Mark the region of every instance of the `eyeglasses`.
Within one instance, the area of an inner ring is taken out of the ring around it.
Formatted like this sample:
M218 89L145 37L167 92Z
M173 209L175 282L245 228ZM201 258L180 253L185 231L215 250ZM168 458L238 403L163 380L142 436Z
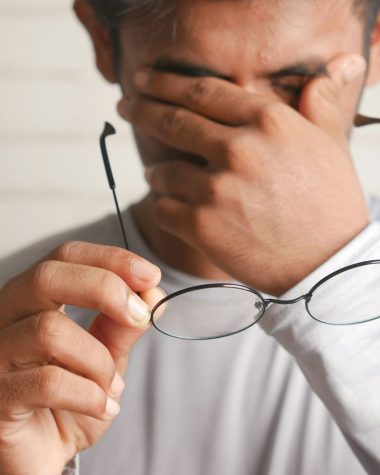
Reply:
M307 313L315 320L321 323L337 326L342 325L353 325L368 322L380 318L380 260L370 260L353 264L331 273L315 284L306 294L291 300L283 300L272 298L266 298L257 290L248 286L236 283L213 283L189 287L170 294L158 302L151 311L151 321L154 327L162 333L175 338L189 340L207 340L220 338L240 333L257 323L263 316L267 308L272 304L289 305L304 300ZM106 137L117 133L111 124L106 123L100 138L100 145L109 185L112 190L125 246L129 250L127 239L115 190L116 189L106 147ZM355 302L356 311L346 310L347 302ZM324 299L325 295L334 295L334 299Z

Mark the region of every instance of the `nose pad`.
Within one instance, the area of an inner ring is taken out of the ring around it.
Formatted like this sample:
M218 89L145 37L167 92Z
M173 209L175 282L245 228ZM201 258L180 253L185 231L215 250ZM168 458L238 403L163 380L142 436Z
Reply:
M272 304L285 305L289 305L297 303L303 300L307 302L310 300L311 296L310 294L306 294L301 296L294 299L288 300L284 300L271 298L263 300L267 306L270 302Z

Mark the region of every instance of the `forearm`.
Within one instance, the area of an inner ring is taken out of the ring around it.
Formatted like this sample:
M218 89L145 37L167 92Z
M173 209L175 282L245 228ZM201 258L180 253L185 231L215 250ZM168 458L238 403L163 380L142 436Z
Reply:
M274 337L296 360L313 389L322 400L344 433L354 452L369 473L380 473L380 387L380 320L359 325L349 326L330 326L315 321L307 314L303 301L295 305L274 305L270 307L260 323L266 332ZM374 223L369 226L350 243L301 282L280 298L291 299L304 294L320 279L337 269L356 262L380 258L380 223ZM340 312L342 301L336 301L332 288L322 296L324 304L330 312ZM354 312L357 306L363 306L363 302L358 302L348 294L345 308ZM351 286L356 284L352 281L357 278L353 272L349 276Z

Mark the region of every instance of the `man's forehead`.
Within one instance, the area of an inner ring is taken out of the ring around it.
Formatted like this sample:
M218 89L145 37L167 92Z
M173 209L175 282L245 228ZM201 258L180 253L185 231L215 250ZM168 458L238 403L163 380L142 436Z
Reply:
M173 22L167 22L166 26L148 39L147 56L149 65L157 65L165 69L182 70L190 69L207 72L216 77L226 77L234 75L234 71L242 71L243 64L247 75L254 71L255 75L270 75L281 74L286 69L296 69L302 75L322 73L324 65L334 56L340 53L361 52L363 25L352 11L352 0L263 0L179 0L176 14Z
M258 31L258 36L276 36L276 32L294 32L299 35L305 34L310 29L321 28L325 30L349 27L349 22L359 18L354 13L352 0L252 0L248 1L242 0L233 1L219 0L216 5L214 0L193 0L189 2L181 2L178 7L178 19L182 31L198 34L208 30L213 31L224 30L226 37L231 32L244 34L249 32L253 37Z
M176 17L178 14L182 19L190 23L197 23L201 15L206 13L205 17L212 20L211 16L218 15L219 12L224 12L228 15L250 15L252 13L261 19L271 19L279 14L286 22L286 18L290 17L302 19L307 12L313 13L313 17L341 15L354 15L358 13L358 5L366 4L366 0L263 0L176 0L173 11Z

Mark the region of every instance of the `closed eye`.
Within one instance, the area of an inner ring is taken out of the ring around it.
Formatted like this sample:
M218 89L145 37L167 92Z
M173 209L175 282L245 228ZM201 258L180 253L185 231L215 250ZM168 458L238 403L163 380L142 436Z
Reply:
M301 76L303 77L297 76L299 77L294 77L281 79L277 79L272 81L272 87L278 96L281 98L292 107L298 108L300 98L302 94L303 89L308 82L312 78Z
M299 94L302 90L305 85L310 81L311 77L299 76L291 76L293 77L288 77L280 79L272 80L272 84L275 88L282 89L283 91L295 94Z

